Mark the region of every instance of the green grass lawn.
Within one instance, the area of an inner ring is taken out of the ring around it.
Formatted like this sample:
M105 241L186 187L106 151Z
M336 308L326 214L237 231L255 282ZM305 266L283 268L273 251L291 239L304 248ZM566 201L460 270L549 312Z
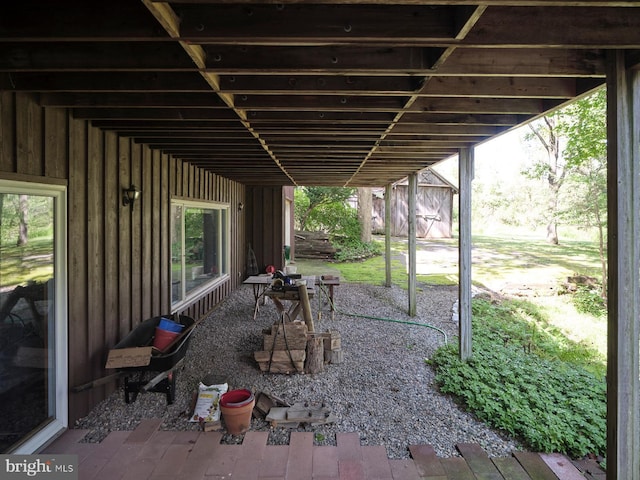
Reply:
M598 250L596 243L579 240L561 240L561 245L551 245L538 236L510 232L493 235L474 235L472 255L472 282L498 292L504 285L528 283L560 285L569 276L577 273L600 278ZM544 309L553 325L563 330L570 339L585 343L596 348L606 358L606 317L597 317L577 312L568 294L547 296L529 297L528 300ZM418 241L418 284L441 285L456 285L458 281L458 262L457 239L431 239L427 241ZM327 273L337 274L347 282L364 283L383 285L385 281L385 268L384 255L362 261L341 263L304 260L295 260L299 273L311 275ZM406 289L408 282L406 262L407 239L393 239L391 247L392 283ZM384 240L379 236L376 241L381 241L384 248Z

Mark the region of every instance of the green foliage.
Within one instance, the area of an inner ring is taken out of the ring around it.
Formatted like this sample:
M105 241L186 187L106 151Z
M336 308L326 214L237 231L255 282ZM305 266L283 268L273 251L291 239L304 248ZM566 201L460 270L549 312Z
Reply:
M585 286L580 286L572 297L573 304L578 312L592 315L597 318L607 316L607 306L600 293L596 290L594 290Z
M294 215L298 230L303 230L310 231L315 230L308 223L309 217L313 211L319 207L334 204L345 204L347 199L354 194L355 188L335 187L296 187L294 194Z
M332 243L337 250L336 260L343 261L365 258L380 254L380 248L375 242L365 243L361 241L361 227L356 210L345 202L356 190L349 188L304 187L295 189L295 215L298 226L309 231L323 231L328 233Z
M533 450L564 453L573 457L581 457L588 453L604 454L606 446L606 385L604 379L604 365L596 363L597 354L586 347L568 341L560 332L549 326L537 308L525 302L508 302L498 305L482 300L473 300L473 358L466 362L459 360L457 347L451 344L437 350L431 362L436 368L436 379L442 392L453 394L481 420L512 435L521 437Z

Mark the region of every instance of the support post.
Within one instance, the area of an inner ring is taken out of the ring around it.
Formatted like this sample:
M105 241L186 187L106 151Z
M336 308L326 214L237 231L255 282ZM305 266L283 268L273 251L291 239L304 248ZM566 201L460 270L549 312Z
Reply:
M391 211L391 205L392 185L388 183L385 188L385 218L384 222L385 228L385 286L390 288L392 284L391 265L391 224L392 220Z
M640 72L626 68L624 51L609 52L607 77L608 145L608 351L607 376L607 477L631 480L640 480L640 404L639 357L640 321L640 247L637 242L640 237L640 133Z
M416 296L417 284L416 276L417 272L416 263L417 250L416 241L416 211L417 189L417 173L414 172L408 176L408 267L408 296L409 300L408 313L411 316L415 316L417 312L417 300Z
M474 164L473 148L464 148L459 151L459 257L459 352L461 360L466 360L472 357L472 324L471 301L471 214L471 193Z

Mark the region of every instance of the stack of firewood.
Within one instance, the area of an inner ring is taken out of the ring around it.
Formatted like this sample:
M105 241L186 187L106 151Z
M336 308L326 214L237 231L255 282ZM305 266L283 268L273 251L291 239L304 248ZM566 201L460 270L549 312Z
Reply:
M316 232L296 231L295 238L295 255L297 258L316 259L331 259L335 257L336 249L330 242L329 235L324 232Z
M282 322L278 321L268 329L263 330L263 350L254 352L254 357L263 372L280 373L300 373L304 372L304 363L306 358L307 338L307 327L305 323L297 321L291 322Z
M322 333L309 332L305 323L300 321L284 322L279 321L263 331L263 350L254 352L254 357L259 366L261 371L273 373L321 373L324 369L324 365L329 363L338 364L343 362L340 334L336 331L329 331Z

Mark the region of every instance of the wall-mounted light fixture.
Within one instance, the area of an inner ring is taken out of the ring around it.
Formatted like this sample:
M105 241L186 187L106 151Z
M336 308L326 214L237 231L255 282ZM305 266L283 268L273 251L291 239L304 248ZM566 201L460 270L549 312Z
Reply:
M122 193L122 202L123 206L130 205L133 211L133 206L135 201L139 198L141 192L137 188L133 183L129 188L123 188Z
M238 205L238 211L240 211L240 213L243 209L244 208L244 204L241 202L239 202Z

